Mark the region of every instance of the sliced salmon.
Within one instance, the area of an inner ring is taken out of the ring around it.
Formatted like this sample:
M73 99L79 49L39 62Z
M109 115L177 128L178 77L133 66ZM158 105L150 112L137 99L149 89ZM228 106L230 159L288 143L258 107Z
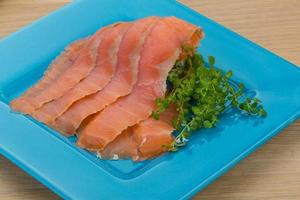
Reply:
M22 106L27 107L27 111L21 111L25 114L31 114L35 111L41 107L46 103L58 98L65 94L66 92L72 88L89 74L91 70L95 67L96 63L97 51L98 46L103 38L103 34L111 28L113 27L111 26L100 29L96 34L91 36L89 43L78 57L74 63L58 78L50 85L46 89L41 91L38 95L32 97L26 102L27 104Z
M126 159L128 158L137 161L139 161L152 158L161 154L166 151L165 145L170 144L173 140L172 132L175 130L172 126L172 121L177 114L176 110L174 106L172 106L162 113L160 119L156 120L151 117L147 119L132 127L130 127L126 130L114 140L105 147L103 151L97 153L104 159Z
M129 127L134 125L148 118L153 110L155 109L155 99L164 96L166 89L166 79L168 74L175 62L179 57L182 50L182 45L188 44L197 45L198 41L202 37L201 30L197 27L174 17L168 17L161 20L156 24L146 39L143 47L139 64L138 80L130 94L118 100L107 107L93 118L82 131L77 142L77 144L81 147L92 150L101 150L125 130Z
M114 102L118 98L129 94L132 90L133 86L136 82L137 76L138 63L140 59L141 50L145 39L151 30L154 25L160 19L157 17L149 17L151 18L142 19L135 22L129 29L125 35L120 45L118 56L118 62L116 72L110 83L102 90L93 95L87 97L75 103L61 116L57 118L53 127L57 130L66 134L74 134L77 129L83 120L90 115L102 110L106 106Z
M134 140L133 135L132 129L130 127L127 129L112 142L105 147L104 150L100 151L97 152L98 156L103 159L110 160L129 159L135 158L138 157L138 143Z
M88 95L93 94L103 89L109 82L113 76L116 68L117 62L117 53L122 39L127 30L130 26L130 23L120 23L108 30L103 34L103 38L98 47L97 54L97 59L95 68L91 71L89 75L70 90L63 95L59 98L46 104L39 109L35 111L32 115L36 119L49 125L53 124L54 120L66 111L72 104L74 102Z
M177 116L177 113L175 105L171 105L166 111L162 113L159 120L156 120L151 117L134 126L132 129L134 139L138 145L138 155L130 158L134 160L139 161L149 159L158 156L166 151L166 145L170 144L174 139L171 133L175 130L172 124L173 119Z
M40 92L46 88L58 78L67 68L73 64L84 47L88 42L86 42L90 39L83 39L75 42L70 45L49 65L48 69L45 73L41 80L29 89L23 94L18 98L12 101L10 105L11 106L13 110L26 113L29 108L26 107L27 103L30 98L35 96L39 94Z

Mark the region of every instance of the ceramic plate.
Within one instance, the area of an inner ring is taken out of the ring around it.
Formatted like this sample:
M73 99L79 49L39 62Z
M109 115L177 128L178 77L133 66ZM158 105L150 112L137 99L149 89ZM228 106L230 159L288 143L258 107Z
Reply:
M216 179L297 118L300 112L300 72L299 68L207 18L172 0L137 0L133 1L121 0L83 0L74 2L44 18L0 41L0 125L1 129L0 138L0 153L62 197L68 199L187 199ZM29 117L11 112L8 103L31 86L40 78L50 62L71 42L91 34L101 27L119 21L131 21L150 15L167 16L173 15L200 26L204 29L206 35L199 50L203 55L214 55L217 60L216 66L225 70L233 69L235 75L233 79L245 83L247 94L261 98L268 113L267 119L261 120L233 115L224 114L218 127L210 130L201 130L195 133L188 146L177 153L165 155L150 161L135 163L128 161L105 161L98 158L94 155L76 147L74 139L65 137Z

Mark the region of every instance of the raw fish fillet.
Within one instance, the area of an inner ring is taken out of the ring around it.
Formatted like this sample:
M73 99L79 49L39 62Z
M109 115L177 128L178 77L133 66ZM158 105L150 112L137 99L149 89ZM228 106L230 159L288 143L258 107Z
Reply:
M92 119L81 132L77 143L80 147L92 150L103 150L105 146L111 142L126 129L148 118L156 107L155 104L155 99L165 95L166 87L166 80L168 73L171 69L176 61L180 56L182 50L182 46L188 44L196 46L199 40L202 37L201 30L197 27L193 25L174 17L167 17L159 21L145 40L139 64L138 73L138 80L132 91L129 95L119 99L114 103L110 105Z
M42 79L23 94L18 98L12 101L10 105L11 106L13 110L21 112L28 113L30 108L30 107L26 106L28 101L32 97L38 95L41 91L45 89L57 79L66 69L72 65L77 58L88 42L89 39L83 39L73 43L66 48L65 49L49 66Z
M74 102L88 95L93 94L102 89L109 83L114 74L117 63L117 54L119 46L124 34L130 26L130 23L119 23L113 27L108 30L103 34L103 38L98 47L97 54L96 66L95 67L86 78L81 81L65 94L59 98L48 103L43 106L31 115L38 120L43 122L49 125L53 124L55 119L65 112L72 104Z
M122 96L128 95L132 91L133 86L136 82L137 76L138 64L140 57L141 51L144 41L147 36L159 19L158 17L151 17L136 21L133 24L125 35L120 45L118 56L118 62L116 72L110 83L102 90L93 95L87 97L73 104L62 116L58 117L53 126L57 130L66 134L74 134L80 125L83 120L90 115L102 110L106 106L112 103Z
M172 126L172 121L176 116L177 114L175 106L172 106L162 113L159 120L156 120L151 117L147 119L132 127L130 127L126 130L114 140L105 147L103 151L97 153L104 159L131 159L137 161L139 161L152 158L161 154L166 151L165 145L170 144L173 140L172 132L175 130Z
M25 102L21 105L26 109L19 110L25 114L31 114L41 107L46 103L58 98L65 94L66 92L72 88L89 74L91 70L95 67L96 63L97 51L98 46L103 38L103 34L113 26L109 26L101 29L90 38L87 45L86 45L72 65L67 68L55 81L43 90L36 95L31 97Z

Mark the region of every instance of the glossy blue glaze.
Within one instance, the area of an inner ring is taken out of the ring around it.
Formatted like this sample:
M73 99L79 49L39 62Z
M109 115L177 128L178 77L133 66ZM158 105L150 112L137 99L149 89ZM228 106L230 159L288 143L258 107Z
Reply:
M0 41L0 147L0 152L9 159L62 197L69 199L187 199L224 173L297 118L300 113L300 70L294 65L195 12L172 0L137 0L133 1L119 0L106 1L102 0L83 0L72 3L44 18ZM150 161L139 163L134 163L130 161L104 161L99 159L94 155L76 147L74 143L74 138L66 138L29 117L11 112L7 103L24 91L40 78L50 61L70 42L91 34L99 28L117 21L129 21L151 15L167 16L174 15L204 28L206 36L199 49L203 55L214 55L217 59L217 66L225 70L232 69L235 74L235 80L244 82L246 86L253 94L262 99L269 116L264 120L224 114L218 127L210 130L201 130L195 134L187 147L175 154L169 154Z

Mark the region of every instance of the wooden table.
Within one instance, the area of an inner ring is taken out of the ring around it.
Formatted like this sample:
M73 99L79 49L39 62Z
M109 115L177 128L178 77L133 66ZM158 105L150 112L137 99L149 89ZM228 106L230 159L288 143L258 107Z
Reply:
M300 199L300 120L297 121L282 132L282 133L241 163L236 167L196 196L195 199L208 200L264 200L268 199L273 200L296 200ZM182 2L205 15L226 26L255 42L258 43L290 61L300 66L300 0L254 0L250 1L242 0L181 0ZM14 31L36 19L66 4L69 0L0 0L0 38ZM3 157L0 157L0 200L15 199L58 199L58 197L39 183L19 169Z

